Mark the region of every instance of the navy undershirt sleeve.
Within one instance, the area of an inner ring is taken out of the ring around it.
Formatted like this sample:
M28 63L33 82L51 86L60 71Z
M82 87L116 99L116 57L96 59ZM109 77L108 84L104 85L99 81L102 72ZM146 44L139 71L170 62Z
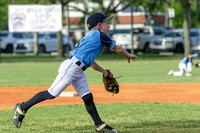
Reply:
M110 48L112 46L113 42L111 38L104 34L105 33L100 32L100 38L102 45L103 45Z

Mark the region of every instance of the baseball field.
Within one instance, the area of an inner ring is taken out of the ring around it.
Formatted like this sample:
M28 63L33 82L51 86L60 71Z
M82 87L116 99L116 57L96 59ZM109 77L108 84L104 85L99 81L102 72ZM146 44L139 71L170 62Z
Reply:
M139 59L128 64L126 60L121 59L117 60L96 60L102 67L110 69L116 77L122 75L122 77L118 79L120 86L120 90L119 94L113 95L104 90L102 82L102 75L90 68L85 72L89 85L94 96L94 100L100 115L103 120L113 127L120 133L156 133L189 133L196 133L200 132L200 85L199 81L200 73L200 68L193 67L193 76L189 77L184 76L178 77L167 76L167 72L172 69L178 70L179 59L171 59L141 60ZM61 62L55 62L29 62L7 63L1 63L0 66L0 118L0 132L13 133L27 133L31 132L38 133L53 133L57 132L62 133L66 132L71 133L90 133L94 132L94 125L91 118L87 113L84 105L80 97L76 96L64 96L51 100L40 103L29 110L24 120L21 128L17 129L14 125L12 120L14 113L14 105L18 102L22 102L27 100L40 91L46 89L50 86L57 74L57 70ZM69 86L64 92L74 92L72 86ZM199 62L199 60L195 58L194 62Z

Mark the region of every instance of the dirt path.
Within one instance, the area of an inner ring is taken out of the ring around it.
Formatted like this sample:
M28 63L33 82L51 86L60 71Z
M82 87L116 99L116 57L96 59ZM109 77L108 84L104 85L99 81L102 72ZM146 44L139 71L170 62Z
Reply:
M200 103L200 83L181 83L179 84L135 84L125 85L127 84L120 85L120 90L119 94L112 96L112 94L105 91L103 87L103 85L90 85L91 90L93 93L94 97L94 101L97 103L103 103L124 102L122 103L131 102L140 102L144 101L149 102L175 103L181 103L179 102L190 103ZM33 86L31 87L0 87L0 109L12 109L16 103L25 101L29 99L34 95L40 91L48 89L48 86ZM81 98L78 96L74 97L59 97L53 100L47 100L36 105L38 106L54 105L63 104L76 104L83 103ZM74 91L73 87L71 86L64 91Z

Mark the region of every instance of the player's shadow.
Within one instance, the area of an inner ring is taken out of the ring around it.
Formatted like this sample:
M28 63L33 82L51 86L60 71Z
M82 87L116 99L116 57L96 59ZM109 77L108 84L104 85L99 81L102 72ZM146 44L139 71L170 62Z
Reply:
M155 132L173 132L183 132L181 133L190 132L200 132L200 128L199 123L200 125L200 120L171 120L167 121L163 120L159 120L155 121L151 121L138 123L127 123L126 128L127 131L128 132L132 131L136 131ZM126 132L124 131L121 132Z

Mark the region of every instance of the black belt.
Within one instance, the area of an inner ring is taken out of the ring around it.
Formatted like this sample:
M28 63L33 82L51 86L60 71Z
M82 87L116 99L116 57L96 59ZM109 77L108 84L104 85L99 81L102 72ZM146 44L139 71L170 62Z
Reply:
M79 61L78 60L75 64L79 66L81 66L82 63ZM84 65L81 69L84 71L88 68ZM72 57L69 57L70 60L73 56L70 56Z
M78 61L74 64L77 64L79 67L82 63L79 61ZM81 68L84 72L86 70L86 66L85 65Z

